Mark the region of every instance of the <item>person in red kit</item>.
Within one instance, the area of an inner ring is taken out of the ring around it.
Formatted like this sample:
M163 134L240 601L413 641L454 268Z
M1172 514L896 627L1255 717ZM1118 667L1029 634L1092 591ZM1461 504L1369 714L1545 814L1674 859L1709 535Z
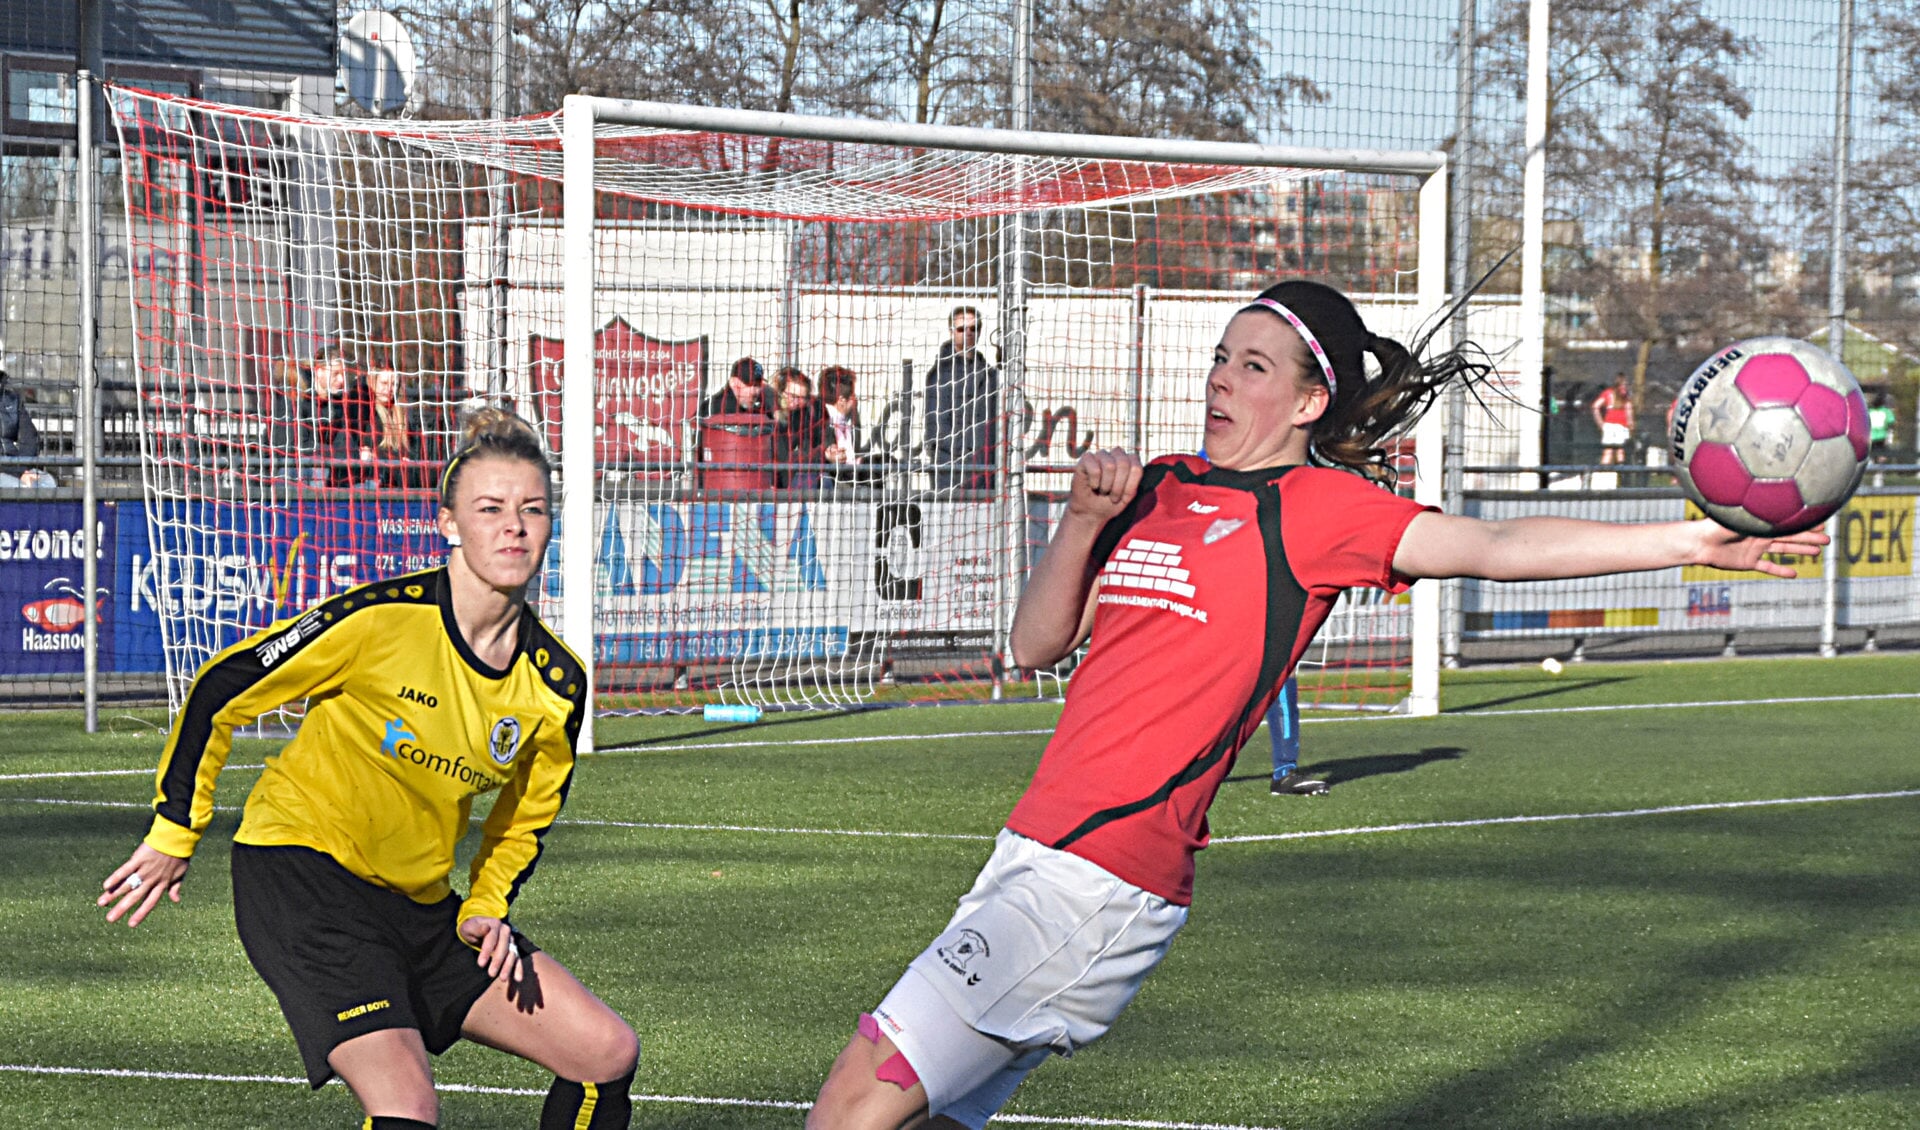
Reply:
M1602 465L1625 463L1626 446L1631 436L1634 423L1634 406L1626 373L1617 373L1613 383L1596 396L1591 405L1591 414L1602 435L1602 451L1600 461Z
M982 1126L1049 1054L1069 1054L1105 1033L1162 958L1186 919L1211 802L1263 713L1344 589L1365 586L1399 592L1421 577L1548 579L1699 564L1792 576L1766 552L1817 554L1827 539L1815 531L1776 540L1745 538L1707 521L1624 525L1541 516L1493 522L1441 514L1380 487L1391 476L1387 449L1450 382L1482 380L1490 371L1477 350L1453 350L1423 362L1401 344L1373 335L1344 295L1320 284L1289 280L1268 289L1227 323L1206 384L1206 460L1182 454L1142 464L1125 451L1090 452L1077 462L1068 507L1018 603L1011 642L1019 666L1048 667L1092 635L1050 744L976 883L945 930L916 958L839 1054L806 1123L813 1130Z

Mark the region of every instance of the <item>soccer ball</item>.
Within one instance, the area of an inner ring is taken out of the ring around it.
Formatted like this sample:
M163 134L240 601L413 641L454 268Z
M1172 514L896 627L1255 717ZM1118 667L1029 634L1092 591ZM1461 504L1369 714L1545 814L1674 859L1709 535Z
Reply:
M1711 518L1737 533L1777 537L1817 526L1846 502L1860 483L1867 461L1869 427L1865 400L1852 374L1825 351L1803 341L1784 337L1763 337L1736 342L1703 362L1683 384L1674 404L1669 440L1684 492Z

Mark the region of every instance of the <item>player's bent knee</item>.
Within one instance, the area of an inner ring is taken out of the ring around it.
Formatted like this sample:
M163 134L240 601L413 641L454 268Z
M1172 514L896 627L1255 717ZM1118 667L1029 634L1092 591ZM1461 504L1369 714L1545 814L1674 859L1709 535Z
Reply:
M611 1079L637 1071L640 1055L640 1044L636 1033L625 1023L616 1019L607 1033L600 1054L600 1070L593 1075L597 1079Z

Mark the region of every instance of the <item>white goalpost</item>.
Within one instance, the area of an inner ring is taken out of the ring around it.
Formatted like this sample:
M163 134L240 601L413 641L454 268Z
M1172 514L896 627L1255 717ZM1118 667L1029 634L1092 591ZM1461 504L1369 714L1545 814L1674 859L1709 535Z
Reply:
M681 709L719 700L770 709L1002 695L1015 680L1005 638L1024 575L1050 535L1074 459L1094 444L1166 455L1198 446L1205 366L1220 326L1248 293L1287 273L1325 277L1350 292L1379 331L1403 339L1444 308L1446 167L1441 153L1318 149L905 125L575 97L560 112L503 122L389 122L272 114L114 88L125 174L152 556L169 613L164 640L175 695L211 651L354 582L437 562L430 476L469 405L504 401L539 427L559 461L559 522L539 595L541 609L593 673L600 713ZM1430 585L1404 599L1349 601L1302 692L1320 705L1430 713L1438 709L1438 607ZM1439 501L1438 417L1402 448L1412 494ZM395 390L374 417L354 406Z

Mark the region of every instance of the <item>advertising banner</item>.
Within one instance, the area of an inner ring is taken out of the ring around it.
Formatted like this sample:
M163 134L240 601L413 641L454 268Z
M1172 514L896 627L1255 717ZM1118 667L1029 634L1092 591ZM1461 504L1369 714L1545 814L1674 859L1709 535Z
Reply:
M7 626L0 634L0 675L77 674L84 670L84 629L89 603L83 589L84 539L81 503L75 499L0 503L0 618ZM91 602L97 620L102 669L115 651L115 622L108 554L112 553L117 516L114 503L100 505L97 526L101 582Z
M599 662L617 665L673 665L747 659L829 658L844 655L853 640L881 635L991 636L995 573L990 504L890 501L809 502L631 502L607 506L599 538L599 589L595 599Z
M1799 571L1796 579L1779 578L1755 571L1732 571L1696 566L1584 579L1522 583L1465 582L1463 609L1465 632L1474 637L1692 631L1724 632L1768 628L1818 629L1826 612L1823 560L1779 555L1772 559ZM1857 494L1839 514L1832 554L1839 573L1837 622L1840 627L1863 627L1920 621L1920 589L1913 574L1915 496ZM1617 522L1669 521L1703 516L1681 497L1469 498L1468 513L1493 520L1547 513Z
M149 548L146 530L125 526L115 570L116 589L127 594L120 625L139 644L138 653L158 652L160 639L187 651L191 667L248 635L356 585L442 563L446 548L436 526L436 501L369 498L291 506L244 505L209 501L165 501L154 504L168 521L159 527L164 551L156 558Z

